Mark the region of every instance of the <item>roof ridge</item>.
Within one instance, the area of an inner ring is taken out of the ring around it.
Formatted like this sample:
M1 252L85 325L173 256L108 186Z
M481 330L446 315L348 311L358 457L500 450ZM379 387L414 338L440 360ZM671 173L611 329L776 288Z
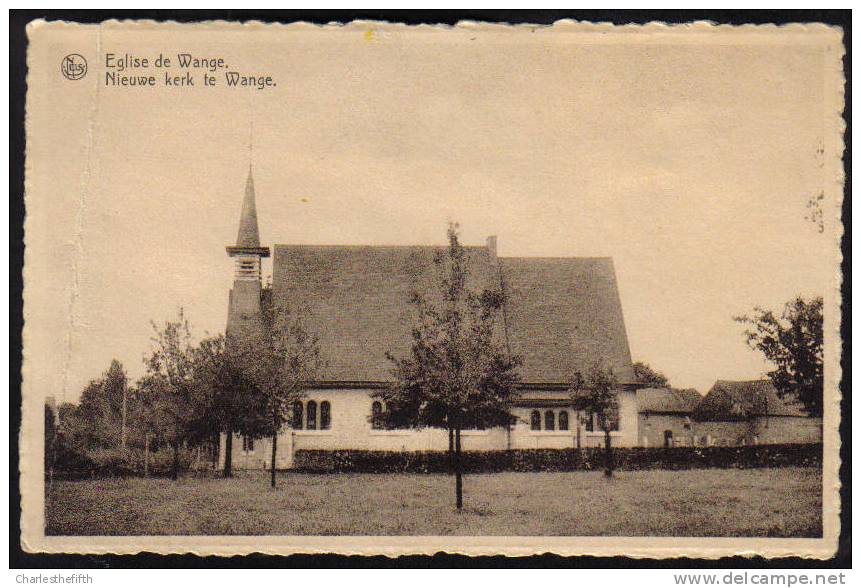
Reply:
M582 260L612 260L613 256L498 256L498 259L507 260Z
M407 249L411 248L424 249L438 248L443 249L448 247L448 244L432 245L410 244L315 244L311 243L303 244L280 243L272 246L278 248L292 247L293 248L326 248L357 249L361 248L376 249ZM461 245L465 249L487 249L487 245Z

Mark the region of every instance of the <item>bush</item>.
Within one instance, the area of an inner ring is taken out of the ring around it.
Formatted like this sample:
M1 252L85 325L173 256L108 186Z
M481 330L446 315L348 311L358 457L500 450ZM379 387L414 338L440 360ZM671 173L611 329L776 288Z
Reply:
M66 478L117 476L143 476L145 469L145 452L139 448L130 447L125 450L114 448L93 448L78 452L66 452L62 457L58 452L58 458L54 465L54 475ZM172 448L166 447L149 453L148 474L154 477L162 477L171 476L174 456ZM179 472L189 471L194 461L195 450L182 448L179 455Z
M625 470L656 469L731 468L783 467L792 466L820 466L822 459L822 444L786 444L752 446L726 447L613 448L613 458L616 469ZM346 450L297 450L294 456L296 470L317 473L445 473L450 471L448 452L442 451L405 452ZM468 451L462 453L463 470L472 473L487 473L507 471L521 472L599 470L603 468L604 456L602 447L576 449L542 449L528 450Z

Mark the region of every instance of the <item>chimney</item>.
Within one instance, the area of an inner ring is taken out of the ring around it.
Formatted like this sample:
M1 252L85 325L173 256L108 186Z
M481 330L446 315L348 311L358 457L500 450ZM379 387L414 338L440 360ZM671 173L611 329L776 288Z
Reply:
M497 256L497 236L493 235L487 237L486 242L486 247L488 250L490 257L495 260Z

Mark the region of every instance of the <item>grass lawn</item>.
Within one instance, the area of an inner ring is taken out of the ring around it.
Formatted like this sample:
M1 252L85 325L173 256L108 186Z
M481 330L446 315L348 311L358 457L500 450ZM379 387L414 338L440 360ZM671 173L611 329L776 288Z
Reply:
M187 477L176 482L165 479L120 478L77 481L55 481L46 503L47 535L187 535L232 534L243 535L465 535L748 536L821 537L822 484L820 471L811 467L738 470L622 471L609 481L599 472L475 474L464 477L464 510L459 514L454 507L454 477L443 475L381 474L279 474L277 490L270 489L264 472L239 473L232 479Z

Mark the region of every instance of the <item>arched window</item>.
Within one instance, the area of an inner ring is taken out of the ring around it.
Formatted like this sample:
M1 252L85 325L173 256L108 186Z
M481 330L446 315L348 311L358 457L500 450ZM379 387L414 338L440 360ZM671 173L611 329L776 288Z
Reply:
M311 400L307 402L307 430L315 430L317 427L317 405L315 401Z
M555 413L551 410L547 410L545 413L545 430L550 431L555 430Z
M539 431L541 428L541 416L539 411L533 410L531 413L530 421L531 423L531 430L535 431Z
M563 410L559 412L558 423L558 429L561 431L565 431L569 430L569 416L567 411Z
M383 429L382 412L382 403L378 401L374 401L372 405L372 429Z
M303 404L299 401L295 401L292 406L292 415L291 426L293 429L300 430L303 428Z
M331 412L330 403L327 401L322 401L320 405L320 429L325 430L330 429L331 425Z

